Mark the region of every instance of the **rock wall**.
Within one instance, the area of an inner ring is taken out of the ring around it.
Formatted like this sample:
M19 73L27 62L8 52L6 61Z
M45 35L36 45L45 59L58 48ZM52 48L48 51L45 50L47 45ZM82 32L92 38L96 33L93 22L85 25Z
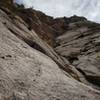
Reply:
M1 10L0 11L0 100L85 100L83 99L87 100L91 99L92 100L99 100L100 96L100 92L89 87L77 81L72 78L70 78L64 74L62 70L60 70L58 66L55 62L45 55L36 50L32 48L27 44L16 36L16 35L7 25L8 23L11 27L12 20L6 14L6 13ZM23 28L28 28L20 22L16 24L11 28L15 27L16 29L16 33L20 35L21 34L18 32L18 28L21 32ZM26 34L28 34L27 31Z
M100 58L99 60L100 52L100 44L99 40L100 36L100 25L89 21L84 21L86 22L79 21L81 22L71 23L69 25L69 32L68 30L65 34L58 37L57 37L56 41L58 44L58 45L55 49L58 53L64 57L69 60L70 64L71 64L77 68L77 70L78 70L85 76L87 80L93 84L94 84L98 87L100 87Z
M60 18L54 19L40 12L31 9L17 8L13 5L14 9L13 10L3 5L0 8L0 100L99 100L100 96L100 90L99 92L100 82L100 76L99 71L100 73L99 48L99 39L100 25L89 21L83 17L74 16L70 18ZM40 37L45 35L53 42L53 46L47 41L46 37ZM31 21L33 26L32 27L29 21ZM29 16L27 17L28 12ZM29 18L32 17L32 19Z

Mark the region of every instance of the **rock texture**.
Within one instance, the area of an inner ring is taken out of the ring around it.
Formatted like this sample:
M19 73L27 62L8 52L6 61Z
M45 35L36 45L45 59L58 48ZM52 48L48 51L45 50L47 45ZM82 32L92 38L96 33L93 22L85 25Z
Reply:
M64 57L69 60L69 62L77 68L77 70L78 70L85 76L88 81L100 87L100 25L92 22L86 21L81 21L77 22L71 23L69 25L69 32L68 30L65 34L58 37L57 38L56 40L58 44L59 45L55 48L58 53L59 53Z
M0 61L0 100L99 100L100 96L100 91L93 88L89 85L91 84L87 81L99 86L99 57L97 57L99 54L99 48L98 44L99 42L97 38L99 34L99 25L88 21L85 18L81 17L74 16L70 18L60 18L54 19L41 13L31 9L15 8L13 5L9 7L14 7L13 9L0 4ZM90 37L95 36L94 40L97 44L93 44L89 40ZM27 19L32 22L32 26L28 23ZM29 10L30 17L25 16L28 12ZM50 41L50 42L46 41L48 36ZM78 42L80 37L80 41L85 41L81 43ZM92 31L95 34L90 35ZM43 36L47 35L47 37L41 37L43 34ZM82 45L88 43L84 47ZM85 81L88 85L84 85ZM87 40L82 39L85 37ZM98 83L95 84L94 80ZM53 44L55 45L51 45L51 41ZM93 48L94 45L97 48ZM84 36L80 33L85 34ZM76 47L74 47L74 42L75 44ZM84 52L85 48L87 51ZM100 89L96 86L95 88ZM37 26L38 28L40 30L37 30ZM47 25L47 28L44 26ZM69 43L69 46L66 44ZM96 24L96 28L94 28L95 26Z
M80 20L82 21L87 19L83 17L73 16L71 18L61 17L63 18L58 18L54 19L53 17L45 15L45 14L39 11L34 10L30 8L28 9L17 9L19 10L15 13L22 18L28 25L29 30L35 29L34 30L40 37L41 38L44 40L50 45L54 47L56 45L55 42L55 38L59 36L60 35L61 35L67 31L69 26L68 25L69 23L76 22Z
M63 61L62 57L61 57L55 52L53 48L46 43L46 41L44 41L33 31L35 30L31 30L31 32L28 28L28 26L20 17L16 16L13 15L12 12L11 12L7 9L2 9L7 13L9 12L10 13L10 17L12 18L12 22L11 19L8 18L9 19L6 19L4 18L8 16L6 15L5 14L1 12L1 16L2 20L1 20L10 31L18 37L23 40L29 45L33 48L34 48L40 51L53 59L59 66L61 68L65 71L69 72L71 74L67 76L71 76L70 75L78 80L80 80L78 76L78 74L80 74L73 66L69 66L67 63L67 59L66 61ZM67 72L66 74L68 74Z

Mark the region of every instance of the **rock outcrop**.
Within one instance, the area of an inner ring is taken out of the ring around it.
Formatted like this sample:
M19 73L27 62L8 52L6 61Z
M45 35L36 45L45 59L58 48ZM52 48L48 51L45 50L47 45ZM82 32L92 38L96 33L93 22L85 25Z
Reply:
M22 28L25 27L21 22L17 23L18 27L15 25L13 23L13 27L11 24L12 20L13 19L9 19L7 15L2 11L0 9L0 100L52 100L85 100L83 99L87 100L91 99L92 100L99 100L100 93L98 92L100 91L95 90L90 87L86 86L71 78L70 78L63 73L63 71L61 71L55 62L50 59L50 58L36 50L32 48L23 41L17 37L15 36L21 33L18 33L23 30L19 27L20 25ZM16 35L9 27L12 26L12 28L13 30L15 27L16 31ZM27 34L30 35L24 30L22 31L25 31L27 37ZM8 28L7 24L11 25L9 26Z
M58 45L55 49L58 53L64 57L69 60L69 62L77 68L77 70L79 70L85 77L88 81L100 87L100 40L99 42L100 38L100 25L89 21L80 21L78 22L70 23L69 26L69 32L68 30L65 34L58 37L57 37L56 41L58 44Z
M74 22L76 22L80 20L83 21L87 19L83 17L73 16L71 18L61 17L63 18L58 18L54 19L53 17L45 15L45 14L39 11L34 10L31 8L27 9L20 9L15 13L22 18L28 25L29 30L35 29L34 30L40 37L42 39L48 43L50 45L54 47L56 45L55 42L55 38L64 33L68 30L68 24Z
M12 4L13 9L2 5L0 7L0 100L99 100L100 96L99 86L99 58L99 24L87 21L84 17L80 17L74 16L70 18L59 18L55 19L44 14L38 11L30 9L22 9L24 8L18 9ZM91 37L91 42L90 40Z

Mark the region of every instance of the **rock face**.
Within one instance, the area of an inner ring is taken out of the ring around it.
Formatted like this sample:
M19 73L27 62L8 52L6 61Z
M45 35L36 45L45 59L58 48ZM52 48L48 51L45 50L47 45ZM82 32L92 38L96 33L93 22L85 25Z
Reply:
M62 17L63 18L58 18L54 19L53 17L45 15L45 14L39 11L34 10L30 8L28 9L20 9L17 11L17 15L21 17L28 25L28 27L30 30L33 29L34 29L34 30L40 37L42 39L52 46L55 46L55 38L64 33L68 30L68 24L72 22L76 22L80 20L87 20L83 17L80 17L74 16L70 18Z
M54 46L55 46L55 38L59 35L64 33L65 31L66 33L67 27L67 22L66 24L67 18L61 18L55 19L52 17L48 16L43 13L42 12L31 9L21 9L17 12L17 16L18 14L28 25L29 30L35 29L34 30L40 37L42 39L48 43L49 45Z
M32 48L23 41L18 38L14 33L7 25L11 25L12 21L4 12L0 10L0 100L52 100L85 100L83 99L87 100L91 99L92 100L99 100L99 91L95 90L90 87L86 86L83 84L65 75L59 68L55 62L45 55L36 50ZM18 26L16 26L16 24L12 28L16 27L16 33L18 32L19 36L18 28L20 32L22 29L18 27L20 26L25 28L25 27L21 22L17 23ZM26 37L27 35L29 33L26 33Z
M86 21L79 21L81 22L71 23L69 25L69 32L68 30L65 34L58 37L57 38L56 40L59 45L55 48L58 53L59 53L67 59L68 59L70 63L76 67L77 69L78 70L85 76L87 80L96 85L100 87L100 40L99 42L100 38L100 25L92 22Z
M85 18L81 17L74 16L70 18L60 18L54 19L38 12L31 9L23 9L24 13L20 9L21 13L15 12L7 7L3 7L0 6L0 100L100 100L100 91L92 88L87 81L92 83L99 86L99 56L98 58L99 52L99 47L97 44L99 43L98 38L99 29L99 25L87 21ZM52 42L54 43L55 47L49 44L47 40L42 38L40 33L44 30L43 36L47 35ZM92 36L96 44L92 44L89 40L90 36L92 39ZM27 19L32 21L32 25L33 26L29 26L29 22L28 24ZM77 37L84 40L81 44L78 40ZM93 35L90 35L90 31L95 30ZM30 17L26 16L27 11L29 11ZM71 43L75 42L76 47ZM70 47L67 47L67 43L69 43ZM81 81L85 82L86 81L87 86ZM37 22L34 23L35 17ZM88 43L84 47L82 45ZM35 28L38 27L39 31ZM86 35L80 35L81 33ZM94 45L97 48L93 48ZM85 36L86 40L83 39ZM94 81L98 82L95 84ZM32 20L30 18L32 15ZM73 41L76 39L78 41ZM95 88L100 88L96 86ZM47 28L44 26L47 25ZM16 8L13 9L17 10ZM80 22L78 22L81 21L81 25ZM38 24L38 26L35 25Z
M69 59L70 64L75 66L79 72L81 72L85 78L85 79L99 87L100 83L100 76L99 74L100 70L97 58L99 49L99 37L100 25L97 24L89 21L87 21L87 19L83 17L73 16L69 18L63 17L65 18L58 18L54 19L51 17L46 15L41 12L30 9L23 9L16 13L28 24L28 28L31 30L32 28L39 36L42 39L55 48L55 50L60 56L64 61L58 60L58 62L64 62L63 65L69 64L68 61ZM79 63L82 62L80 65L76 66L75 64ZM90 54L88 53L93 53L93 55L89 56ZM86 70L85 73L82 69ZM78 59L80 58L80 60L78 63ZM88 68L90 65L91 67L92 68ZM28 14L30 16L25 16ZM97 41L97 42L94 40L95 38ZM79 75L78 71L77 74ZM51 57L54 58L54 57L55 56ZM93 60L91 61L89 59ZM95 79L96 82L94 82ZM50 50L49 47L48 49ZM94 66L97 65L96 67ZM95 55L96 53L96 57ZM83 60L84 58L84 62ZM81 69L80 67L81 65ZM85 69L84 67L85 65ZM74 68L73 70L75 70ZM87 70L89 69L89 71ZM94 70L95 68L95 72ZM92 79L93 76L93 80ZM87 65L87 68L86 67ZM90 74L92 75L89 75Z

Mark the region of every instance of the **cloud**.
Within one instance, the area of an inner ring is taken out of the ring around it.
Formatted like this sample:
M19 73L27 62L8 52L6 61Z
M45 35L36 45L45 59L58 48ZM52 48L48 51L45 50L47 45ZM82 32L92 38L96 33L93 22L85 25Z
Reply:
M23 3L25 6L26 7L34 7L36 9L40 10L49 15L56 17L68 16L68 17L77 14L75 15L84 16L90 20L98 22L100 22L100 12L99 14L100 8L100 0L15 0L19 3Z

